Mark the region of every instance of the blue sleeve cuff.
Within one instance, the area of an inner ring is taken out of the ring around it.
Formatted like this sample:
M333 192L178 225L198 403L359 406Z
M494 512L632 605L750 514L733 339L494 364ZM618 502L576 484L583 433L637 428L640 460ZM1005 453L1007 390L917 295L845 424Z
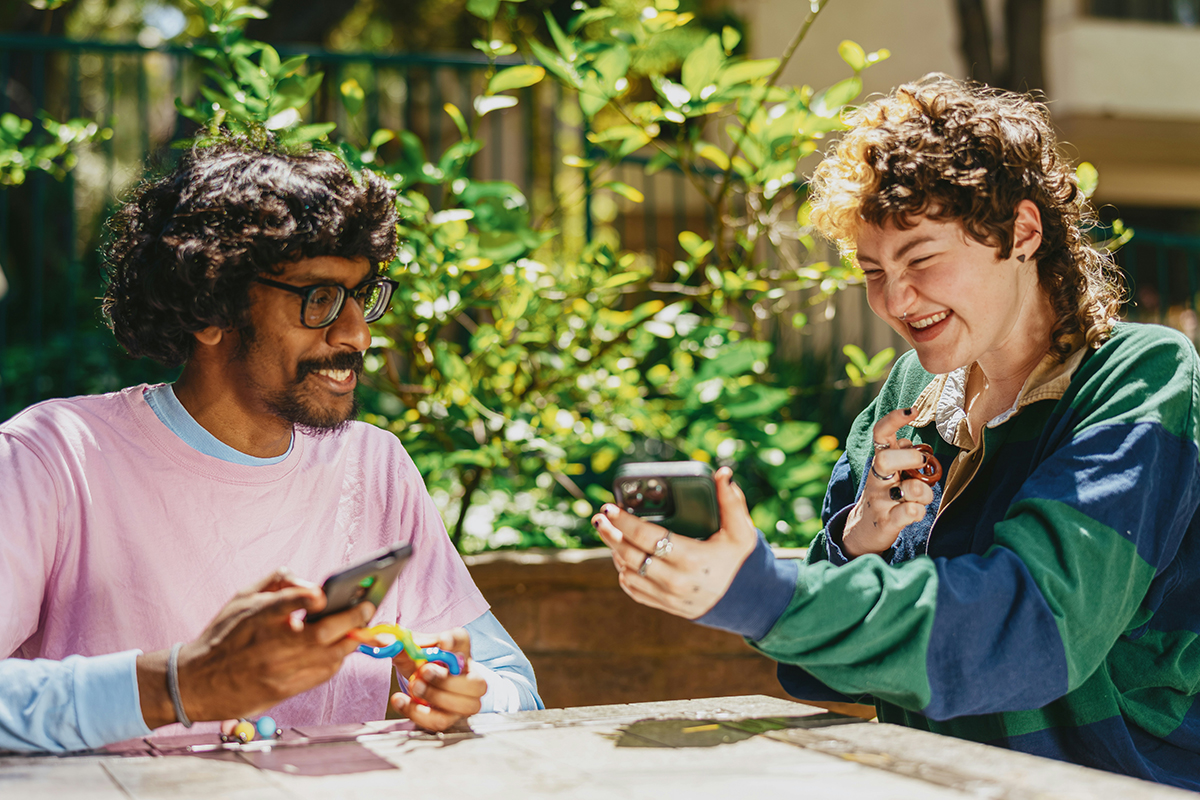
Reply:
M842 509L830 518L826 526L826 538L827 560L837 566L841 566L852 560L846 556L843 549L842 539L848 515L853 506L851 505Z
M769 632L790 602L796 589L799 564L793 560L777 559L760 531L757 545L742 565L726 593L711 610L694 621L700 624L737 633L752 640L761 639Z
M543 709L544 705L537 691L536 680L532 666L515 642L491 612L487 612L465 626L470 636L473 663L485 669L479 670L489 685L481 701L481 713L526 711Z
M850 562L853 558L845 554L843 542L844 529L849 513L854 506L847 506L831 517L825 528L826 535L825 539L828 561L835 566L842 566ZM888 563L894 563L894 545L879 555Z
M92 747L147 735L152 732L145 724L141 711L136 669L136 660L141 651L136 650L80 659L75 666L74 695L81 738Z

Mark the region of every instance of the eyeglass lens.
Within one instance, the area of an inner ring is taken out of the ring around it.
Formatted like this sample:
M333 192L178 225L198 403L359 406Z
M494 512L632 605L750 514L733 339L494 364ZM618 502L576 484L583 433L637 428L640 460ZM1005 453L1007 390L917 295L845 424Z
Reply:
M306 326L315 328L329 325L337 318L343 308L346 291L343 287L332 285L316 287L309 293L304 309L304 321ZM359 289L354 296L363 310L364 321L373 322L380 318L386 310L391 288L389 284L381 281L371 283Z

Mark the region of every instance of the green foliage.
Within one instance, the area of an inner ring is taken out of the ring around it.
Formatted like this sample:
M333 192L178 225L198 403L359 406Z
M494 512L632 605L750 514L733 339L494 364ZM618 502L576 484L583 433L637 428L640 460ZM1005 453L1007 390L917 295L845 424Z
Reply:
M208 81L199 88L201 97L187 105L178 97L175 105L182 115L207 127L211 136L221 127L257 138L270 131L281 146L297 145L324 138L337 127L335 123L301 125L301 110L309 105L324 79L323 73L305 74L307 56L301 55L282 60L276 50L268 44L246 39L242 29L247 20L266 18L267 12L257 6L233 0L219 0L214 3L192 0L192 5L203 15L207 35L204 41L188 45L196 57L210 64L202 71ZM356 82L348 80L339 87L343 102L353 114L361 107L365 95Z
M549 42L494 39L493 20L513 12L512 0L470 0L466 8L486 28L473 45L490 59L484 91L466 108L443 106L459 137L434 154L409 130L378 130L366 136L361 124L364 90L352 77L335 87L352 124L327 144L333 125L304 124L302 117L324 76L305 74L303 56L282 62L270 46L245 39L240 26L261 10L234 0L199 5L210 35L192 50L209 64L200 100L178 108L213 133L221 126L259 138L270 131L285 144L320 139L357 169L369 167L387 178L398 192L400 252L386 271L401 284L388 315L375 326L363 394L366 420L394 432L415 460L461 549L598 544L586 517L612 497L609 488L618 460L689 457L735 466L757 524L778 544L803 545L820 529L817 509L840 444L796 416L797 388L783 383L772 368L773 344L763 320L783 314L796 290L811 290L811 304L857 279L850 266L799 259L797 242L811 249L795 165L825 133L840 128L839 111L859 93L858 72L887 53L867 54L843 44L854 75L823 92L773 86L783 61L732 56L741 38L735 29L706 34L671 0L661 0L632 16L607 7L582 8L564 29L548 14ZM519 92L550 77L573 92L592 129L593 153L566 161L586 172L592 189L642 203L638 188L603 176L634 151L652 147L660 154L647 171L672 164L695 182L721 221L711 235L685 230L678 239L687 259L675 262L673 282L662 282L651 258L597 241L580 252L547 258L556 230L534 220L529 200L510 182L473 180L469 162L485 145L476 133L482 117L521 103ZM661 61L662 40L683 30L696 42L670 73L638 71ZM879 379L891 358L889 351L868 360L860 351L850 356L859 381ZM497 69L494 60L518 47L541 62ZM746 218L731 218L730 191L741 192ZM723 145L701 138L708 129L729 131ZM634 100L635 86L653 92L654 101ZM807 316L799 311L785 317L802 326Z
M21 185L25 180L28 172L32 170L44 171L59 179L75 166L77 158L72 148L77 145L110 138L112 131L86 119L75 119L60 123L43 114L40 118L40 132L33 135L34 122L9 113L0 115L0 185Z

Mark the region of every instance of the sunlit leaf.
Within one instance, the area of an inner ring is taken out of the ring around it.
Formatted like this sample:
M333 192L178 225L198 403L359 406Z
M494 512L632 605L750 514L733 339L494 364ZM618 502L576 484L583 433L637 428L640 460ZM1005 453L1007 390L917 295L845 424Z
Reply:
M482 117L495 110L512 107L518 105L518 98L508 95L503 95L485 96L481 95L474 98L474 108L477 114Z
M1098 186L1099 176L1098 171L1092 163L1084 161L1079 164L1075 172L1079 187L1084 196L1090 198L1093 194Z
M365 92L359 83L354 79L348 79L341 84L340 89L342 101L348 113L352 116L358 113L361 109L365 99Z
M721 32L721 41L726 53L732 53L740 42L742 37L741 32L730 26L724 26Z
M848 40L843 40L838 46L838 52L841 57L856 73L862 71L867 65L866 55L862 47L855 42Z
M842 108L854 100L862 92L862 80L856 76L841 81L815 95L810 106L813 112L822 117L830 118L836 116Z
M602 284L602 288L609 289L637 282L644 277L643 273L637 272L626 272L622 273L617 273L611 276Z
M711 143L706 143L698 148L696 152L698 156L705 158L710 161L722 170L728 170L730 166L730 162L727 154Z
M683 63L681 73L681 83L694 97L699 96L705 87L715 82L725 58L719 38L715 33L706 38L703 44L688 54Z
M640 203L644 201L644 196L642 192L627 184L619 181L610 181L605 183L601 184L599 188L607 188L633 202Z
M766 59L739 61L726 64L718 75L718 83L722 86L732 86L736 84L750 82L773 74L779 68L779 60L774 58Z
M703 258L713 249L713 242L710 240L703 239L697 234L691 231L684 231L679 234L678 239L680 244L691 257L698 260Z
M519 65L508 68L496 73L489 82L487 89L488 94L496 94L507 90L521 88L533 85L542 80L545 75L546 70L539 66L527 65Z
M454 105L450 103L446 103L443 107L444 111L449 115L454 122L460 133L464 137L468 137L468 127L465 118L459 109Z

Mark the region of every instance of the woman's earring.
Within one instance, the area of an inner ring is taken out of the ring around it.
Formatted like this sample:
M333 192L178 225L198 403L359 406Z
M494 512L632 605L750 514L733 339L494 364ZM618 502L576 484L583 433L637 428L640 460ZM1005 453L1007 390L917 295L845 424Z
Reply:
M1017 260L1021 263L1025 263L1026 259L1025 255L1022 254L1017 256Z

